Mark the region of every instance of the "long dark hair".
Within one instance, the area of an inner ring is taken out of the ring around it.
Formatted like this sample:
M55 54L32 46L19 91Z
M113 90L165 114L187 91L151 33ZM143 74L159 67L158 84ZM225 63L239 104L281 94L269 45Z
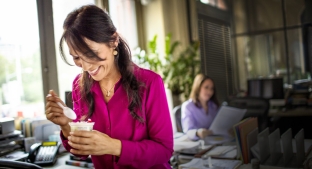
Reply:
M101 61L103 60L89 48L84 39L85 38L98 43L104 43L110 47L115 47L111 45L118 40L118 45L116 49L119 53L115 58L115 63L122 76L121 83L127 94L129 102L128 109L133 117L141 122L144 122L143 118L136 112L141 109L141 99L139 89L141 84L136 78L133 73L134 64L131 60L131 53L129 47L123 39L116 33L116 29L107 13L100 8L94 5L86 5L69 13L63 25L64 32L60 40L60 44L59 46L62 59L68 64L71 65L66 59L63 48L63 42L66 41L73 49L82 53L87 57L94 60ZM80 89L81 97L88 105L88 117L92 117L94 110L94 100L90 90L93 84L93 79L89 77L88 72L83 72L80 78Z
M211 100L219 107L220 106L216 95L216 87L214 82L212 78L203 74L197 74L195 78L193 83L191 92L190 97L194 103L198 106L200 105L199 98L198 100L199 96L200 89L202 85L205 80L211 80L213 83L213 87L214 93L210 99Z

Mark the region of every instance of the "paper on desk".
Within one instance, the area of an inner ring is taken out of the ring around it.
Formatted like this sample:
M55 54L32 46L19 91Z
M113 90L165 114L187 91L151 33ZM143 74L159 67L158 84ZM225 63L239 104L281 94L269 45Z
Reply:
M215 147L211 150L206 153L206 155L211 156L219 156L227 153L237 148L235 147L237 146L217 146Z
M199 146L200 143L199 142L183 141L182 142L178 141L174 141L174 151L179 151L183 149L193 148L194 147Z
M189 140L187 135L184 135L179 137L175 139L174 140L174 151L181 151L179 150L191 148L199 146L200 142L199 141L195 141Z
M232 141L233 140L235 139L232 137L221 136L217 136L211 135L212 136L207 136L204 140L206 145L207 144L221 144Z
M216 167L226 169L233 169L240 165L241 165L241 161L237 160L231 160L215 159L211 159L211 161L214 169L214 167ZM195 158L190 161L190 162L183 164L179 166L179 169L209 169L209 168L204 166L203 163L203 159L199 158Z
M212 156L216 158L227 159L235 159L237 156L237 149L234 149L224 154L217 156Z

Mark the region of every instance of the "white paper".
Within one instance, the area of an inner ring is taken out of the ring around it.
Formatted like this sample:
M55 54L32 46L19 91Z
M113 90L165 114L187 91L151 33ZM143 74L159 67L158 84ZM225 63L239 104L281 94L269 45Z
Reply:
M179 151L183 149L194 148L192 147L197 147L199 146L199 142L189 142L191 141L187 142L188 141L182 142L178 142L174 141L174 151Z
M233 169L240 165L241 163L241 161L237 160L229 160L215 159L211 159L212 166L212 168L217 169L217 168L220 169L220 168L225 169ZM190 161L190 162L183 164L179 166L179 169L210 169L211 167L205 167L203 161L203 159L199 158L195 158Z
M232 127L240 121L241 121L244 116L246 112L246 109L242 109L226 106L222 106L216 116L209 129L210 130L212 130L214 135L220 135L229 136L229 130L233 128Z

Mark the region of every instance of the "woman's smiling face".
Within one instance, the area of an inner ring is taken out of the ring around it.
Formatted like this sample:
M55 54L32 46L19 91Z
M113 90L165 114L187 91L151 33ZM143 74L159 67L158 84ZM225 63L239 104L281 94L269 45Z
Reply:
M210 79L206 79L202 84L200 88L199 96L199 100L205 101L205 102L210 100L211 96L212 97L214 93L214 85L212 80Z
M117 69L116 65L115 64L115 57L113 54L114 49L113 47L109 47L107 44L103 43L99 43L86 39L85 40L85 41L89 47L95 54L102 59L104 60L101 61L97 60L88 58L85 54L78 52L79 51L73 49L71 45L67 43L69 48L70 55L72 56L74 61L77 66L82 68L85 72L86 70L94 80L99 81L110 76L110 72L111 73Z

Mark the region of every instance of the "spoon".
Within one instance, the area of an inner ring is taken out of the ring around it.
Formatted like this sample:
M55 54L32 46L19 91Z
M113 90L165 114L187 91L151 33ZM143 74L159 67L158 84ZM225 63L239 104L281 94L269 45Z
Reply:
M57 103L63 110L64 115L73 120L75 120L77 118L76 114L71 108L63 106L60 102L57 102Z
M71 119L73 119L73 120L77 118L76 114L71 108L63 106L60 102L57 102L57 103L63 110L64 115ZM49 97L52 95L50 94L49 93L47 97Z

